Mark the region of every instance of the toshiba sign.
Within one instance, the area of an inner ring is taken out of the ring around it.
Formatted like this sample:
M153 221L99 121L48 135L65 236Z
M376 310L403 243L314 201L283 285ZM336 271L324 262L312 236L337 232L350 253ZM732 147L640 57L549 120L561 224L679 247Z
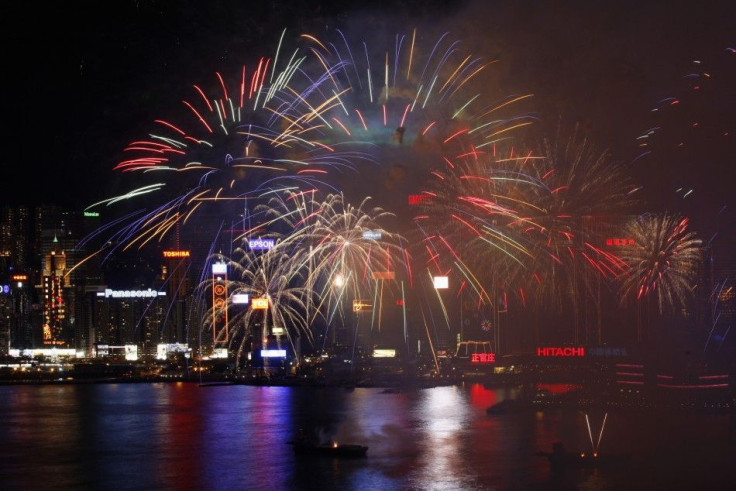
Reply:
M165 250L167 251L163 251L163 256L167 258L177 258L190 257L190 251L184 250Z

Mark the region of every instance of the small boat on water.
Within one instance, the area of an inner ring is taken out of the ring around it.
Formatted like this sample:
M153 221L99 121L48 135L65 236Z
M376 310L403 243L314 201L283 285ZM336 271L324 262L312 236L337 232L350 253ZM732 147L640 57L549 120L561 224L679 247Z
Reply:
M597 441L594 440L591 424L587 413L586 412L585 419L591 444L591 452L574 452L566 450L562 442L554 442L552 452L538 452L537 455L547 457L553 470L562 470L568 468L596 468L624 463L620 457L609 455L601 455L599 452L600 445L608 413L604 415Z
M206 387L225 386L229 386L234 385L236 384L232 381L223 381L219 382L202 382L197 385L200 387Z
M307 456L323 456L337 458L361 458L367 456L368 446L356 444L351 444L339 443L335 441L329 441L324 443L311 440L303 437L299 437L294 440L287 442L293 446L295 454Z
M490 415L498 415L502 414L519 412L527 409L531 409L534 407L529 402L516 399L505 399L487 408L486 412Z
M553 443L553 452L538 452L537 455L547 457L553 470L560 470L570 468L593 468L611 464L614 459L610 456L602 456L596 452L587 453L583 452L572 452L565 449L561 442Z

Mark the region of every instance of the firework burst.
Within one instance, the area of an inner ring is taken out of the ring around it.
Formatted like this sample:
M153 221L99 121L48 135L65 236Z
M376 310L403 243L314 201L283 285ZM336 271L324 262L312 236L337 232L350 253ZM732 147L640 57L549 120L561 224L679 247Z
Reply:
M264 252L251 251L246 248L236 248L231 258L219 254L212 257L213 261L225 263L229 272L229 281L227 285L228 302L224 308L214 305L205 313L202 328L204 332L215 332L215 343L228 343L229 350L236 353L239 365L242 354L260 346L267 346L268 338L274 327L282 328L292 348L296 353L295 339L302 335L311 341L311 332L307 322L306 295L300 270L293 268L294 261L298 262L299 258L287 253L280 247ZM254 309L247 305L242 305L233 301L234 296L246 294L251 299L262 299L265 303L264 308ZM227 308L228 332L226 337L223 330L217 333L214 319L223 314ZM208 279L200 285L201 291L211 291L215 280Z
M239 73L235 91L229 88L224 76L218 72L211 87L192 85L191 96L182 100L181 115L172 119L156 119L148 136L130 143L124 150L126 158L114 167L117 172L134 175L136 187L122 194L91 205L88 210L123 202L144 207L122 219L112 241L128 247L142 247L150 241L161 240L172 231L190 225L196 229L204 226L197 216L206 215L219 223L243 214L252 205L271 193L286 189L326 187L325 176L331 172L343 172L354 167L357 161L370 158L368 154L346 150L319 141L319 128L324 126L323 113L336 104L337 95L322 96L326 91L319 88L330 80L327 74L314 78L302 69L306 57L297 51L289 57L279 56L280 46L273 58L260 58L249 71L244 65Z
M539 186L528 186L523 190L531 192L525 202L535 205L521 212L527 219L523 225L534 259L527 267L533 274L540 300L545 296L552 302L559 302L566 297L584 295L578 301L591 298L593 286L601 279L611 280L621 273L623 265L619 258L601 248L603 242L602 231L586 225L600 218L629 213L637 203L636 188L621 163L612 160L607 152L599 152L586 138L580 137L576 127L569 138L558 133L555 138L545 138L538 153L543 156L534 172Z
M626 227L627 236L634 238L634 243L622 251L621 258L628 265L628 269L621 277L621 300L642 300L649 297L655 297L660 313L674 312L679 308L687 308L697 282L698 269L702 260L702 243L695 233L688 230L689 220L676 215L666 214L659 215L643 214Z
M369 189L380 205L407 219L412 214L407 211L407 195L420 192L434 170L476 155L494 151L497 144L512 139L519 129L531 125L535 117L517 112L533 95L527 94L504 97L495 96L493 66L498 60L488 60L464 51L459 41L453 41L447 33L430 42L422 40L416 30L385 39L373 39L368 42L353 42L341 30L334 30L327 42L304 34L303 39L323 66L330 66L331 84L322 85L320 89L330 89L323 97L334 96L338 101L324 117L330 131L323 141L329 143L336 138L340 141L351 141L370 152L378 165L361 172L361 182L343 182L341 189L351 201L359 202Z
M218 254L214 259L225 261L237 280L230 283L229 295L247 293L252 298L267 298L269 306L265 315L275 325L283 327L290 341L303 334L311 344L315 341L312 329L319 317L329 326L336 316L346 317L345 303L371 298L372 324L380 331L382 318L380 306L383 298L395 285L396 274L407 275L407 259L402 237L383 228L382 223L391 218L391 214L379 208L369 206L370 198L366 198L358 207L346 202L341 194L329 194L323 201L315 200L316 192L280 193L255 208L254 216L262 220L240 237L244 244L236 249L231 259ZM228 305L238 311L229 317L234 325L251 332L255 323L260 321L263 339L267 334L267 324L259 320L262 316L249 309L240 311L231 300ZM249 238L256 234L273 240L273 247L265 251L248 250ZM247 346L236 328L233 349L240 352ZM206 292L211 285L208 279L200 288ZM208 331L212 325L206 324L203 330Z

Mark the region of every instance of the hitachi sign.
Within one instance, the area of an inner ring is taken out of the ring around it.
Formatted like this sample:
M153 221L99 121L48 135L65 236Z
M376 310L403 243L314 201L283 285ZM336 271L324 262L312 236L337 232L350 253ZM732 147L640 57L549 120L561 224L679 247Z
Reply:
M97 297L114 298L147 298L161 296L165 296L167 293L153 290L149 288L150 289L144 290L136 290L132 291L128 290L122 291L107 289L103 292L97 292Z
M570 347L537 347L537 356L564 357L584 357L584 347L576 347L578 348Z

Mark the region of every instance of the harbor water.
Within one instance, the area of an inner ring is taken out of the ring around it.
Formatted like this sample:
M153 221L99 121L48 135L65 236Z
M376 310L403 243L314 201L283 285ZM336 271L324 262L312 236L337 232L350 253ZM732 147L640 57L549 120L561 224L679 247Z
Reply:
M0 435L3 449L0 461L0 482L4 490L60 489L161 490L284 490L297 489L375 490L636 489L736 489L736 433L733 414L706 414L690 412L582 411L575 408L552 408L487 414L487 407L517 395L514 387L490 388L478 383L408 390L369 388L223 385L204 387L194 383L113 383L101 384L0 385ZM326 440L369 446L366 458L350 459L296 455L288 443L301 429ZM553 470L543 453L551 450L555 442L562 442L568 450L597 451L603 456L616 456L616 465Z

